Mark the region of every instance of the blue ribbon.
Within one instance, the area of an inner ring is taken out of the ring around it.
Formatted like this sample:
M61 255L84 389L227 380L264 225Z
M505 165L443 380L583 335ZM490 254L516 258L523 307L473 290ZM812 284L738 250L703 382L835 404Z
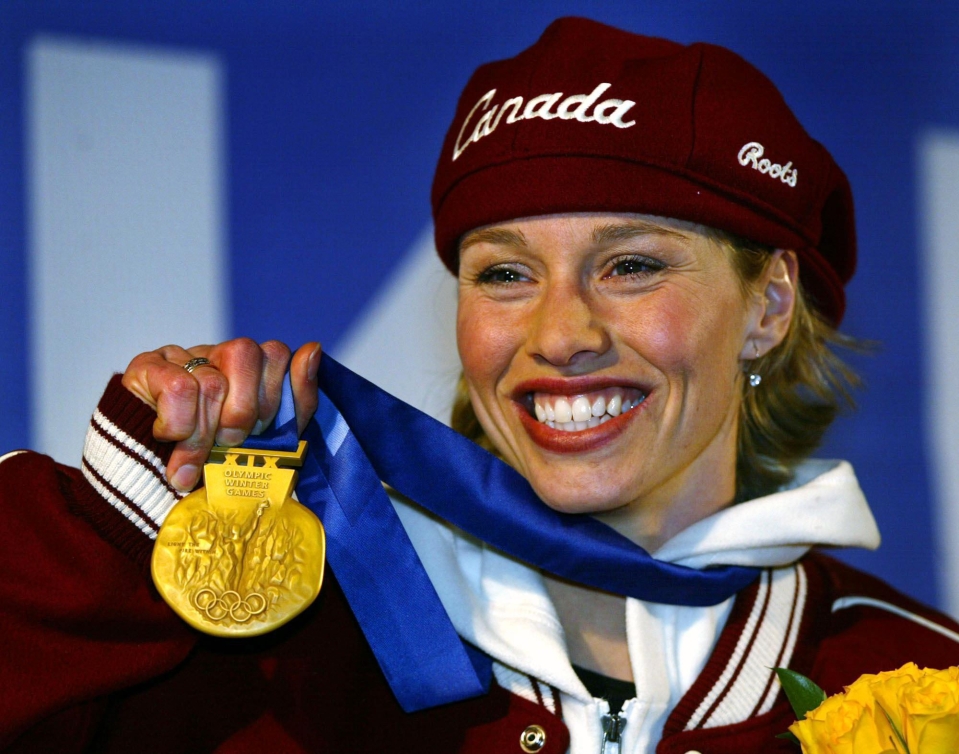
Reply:
M642 548L590 516L562 514L543 504L524 478L512 468L446 426L396 398L324 355L320 363L320 406L303 435L310 447L297 487L298 498L318 515L327 531L327 558L391 687L404 711L413 711L480 695L489 688L491 660L459 638L382 486L381 480L429 511L500 550L535 567L581 584L647 601L694 606L718 605L757 577L757 569L728 566L699 570L655 560ZM261 436L248 438L247 447L290 449L298 442L291 389L287 380L282 403L273 427Z

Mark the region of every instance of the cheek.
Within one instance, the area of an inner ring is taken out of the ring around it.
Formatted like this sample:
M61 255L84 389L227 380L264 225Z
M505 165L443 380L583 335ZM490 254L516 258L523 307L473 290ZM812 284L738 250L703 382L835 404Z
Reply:
M741 335L740 318L742 307L739 299L705 302L695 298L675 297L658 304L653 311L647 310L636 316L621 320L621 329L627 341L633 343L642 356L665 374L689 379L696 374L735 375L737 369Z
M522 331L511 325L510 321L500 313L494 313L479 305L461 301L459 306L457 320L457 343L464 374L471 387L482 392L484 388L491 389L495 380L508 366L519 345L518 336Z

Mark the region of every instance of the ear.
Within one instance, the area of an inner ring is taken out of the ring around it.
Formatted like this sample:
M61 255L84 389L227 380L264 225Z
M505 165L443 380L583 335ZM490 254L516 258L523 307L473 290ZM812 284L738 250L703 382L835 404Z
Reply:
M740 359L750 361L764 355L777 346L786 336L795 308L798 280L798 260L795 252L790 250L776 250L763 272L753 285L753 293L750 303L751 311Z

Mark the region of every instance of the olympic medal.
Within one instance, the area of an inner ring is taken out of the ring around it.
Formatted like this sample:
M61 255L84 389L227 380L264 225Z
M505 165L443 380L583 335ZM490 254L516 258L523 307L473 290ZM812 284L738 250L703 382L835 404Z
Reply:
M325 534L321 523L311 511L290 497L297 472L282 465L300 465L306 444L301 441L298 453L255 451L242 448L216 449L215 455L224 458L224 464L209 463L204 466L205 486L185 497L170 511L158 534L152 557L152 577L162 597L187 623L205 633L225 637L259 636L284 624L308 607L320 592L325 560Z

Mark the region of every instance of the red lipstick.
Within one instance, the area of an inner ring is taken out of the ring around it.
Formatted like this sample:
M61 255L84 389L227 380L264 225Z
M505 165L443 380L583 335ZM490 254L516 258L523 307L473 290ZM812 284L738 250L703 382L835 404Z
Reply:
M514 401L514 406L520 420L533 442L545 450L556 453L568 454L588 452L602 447L615 440L644 409L648 400L648 394L645 400L637 406L595 427L571 432L552 428L532 417L523 402ZM571 395L601 389L594 386L586 390L581 389L562 394ZM623 382L615 382L612 386L623 386ZM564 391L570 386L565 383Z

